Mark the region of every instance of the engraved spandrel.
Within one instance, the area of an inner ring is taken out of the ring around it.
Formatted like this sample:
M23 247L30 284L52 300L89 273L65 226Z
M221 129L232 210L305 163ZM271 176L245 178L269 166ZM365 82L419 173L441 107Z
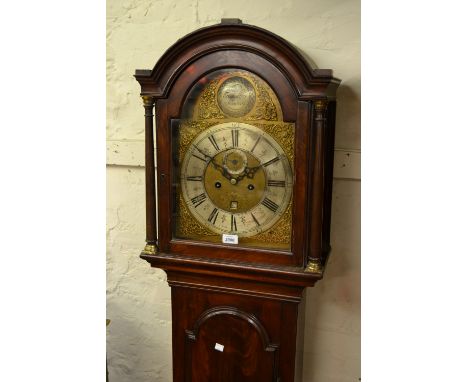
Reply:
M197 86L197 89L203 88L200 94L192 94L188 97L186 114L184 118L189 118L207 120L218 120L234 118L243 118L250 121L282 121L282 111L278 100L273 90L261 79L254 74L243 71L225 71L221 70L204 85L204 81L208 80L204 77ZM193 104L194 106L195 114L190 113Z

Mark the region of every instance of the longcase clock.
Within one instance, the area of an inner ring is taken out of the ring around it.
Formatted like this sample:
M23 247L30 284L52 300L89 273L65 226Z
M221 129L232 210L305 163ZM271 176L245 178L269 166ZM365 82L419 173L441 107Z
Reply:
M140 256L153 266L165 270L172 296L173 382L292 382L301 380L303 290L322 278L330 248L329 243L335 112L335 94L340 81L332 76L332 70L312 69L294 47L283 39L263 29L245 24L236 19L223 19L220 24L200 29L179 40L161 57L152 70L137 70L135 76L140 85L145 112L146 182L146 245Z

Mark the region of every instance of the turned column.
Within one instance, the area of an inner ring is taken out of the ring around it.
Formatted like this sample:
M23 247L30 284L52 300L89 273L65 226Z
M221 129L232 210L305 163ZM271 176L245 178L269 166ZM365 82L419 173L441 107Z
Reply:
M155 184L155 159L153 126L154 116L153 111L155 102L155 98L151 96L142 96L145 113L145 177L146 199L146 244L142 253L147 254L154 254L158 251L157 238L156 203Z
M322 252L323 209L324 189L324 167L325 145L326 112L327 104L327 100L318 100L314 102L314 116L313 120L314 126L314 143L313 148L314 156L314 160L312 184L312 219L311 224L313 229L310 238L307 271L318 273L322 273L323 267L321 256Z

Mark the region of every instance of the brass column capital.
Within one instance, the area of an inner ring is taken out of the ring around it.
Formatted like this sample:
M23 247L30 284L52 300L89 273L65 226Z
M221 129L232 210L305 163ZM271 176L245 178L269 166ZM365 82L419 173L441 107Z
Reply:
M140 97L142 98L144 107L153 106L154 106L155 102L155 98L152 96L144 95Z
M315 111L320 111L322 112L326 110L328 103L328 101L326 100L316 100L318 101L314 101L314 107Z

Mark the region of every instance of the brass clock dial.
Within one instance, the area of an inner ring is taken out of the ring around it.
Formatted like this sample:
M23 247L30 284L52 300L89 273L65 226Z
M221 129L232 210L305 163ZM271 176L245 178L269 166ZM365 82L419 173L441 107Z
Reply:
M205 130L194 139L186 151L182 164L180 177L183 200L190 212L198 222L209 230L219 234L226 233L235 234L241 237L250 237L266 231L276 224L288 207L291 198L293 181L291 166L283 150L273 137L266 132L250 124L237 122L228 122L215 125Z

